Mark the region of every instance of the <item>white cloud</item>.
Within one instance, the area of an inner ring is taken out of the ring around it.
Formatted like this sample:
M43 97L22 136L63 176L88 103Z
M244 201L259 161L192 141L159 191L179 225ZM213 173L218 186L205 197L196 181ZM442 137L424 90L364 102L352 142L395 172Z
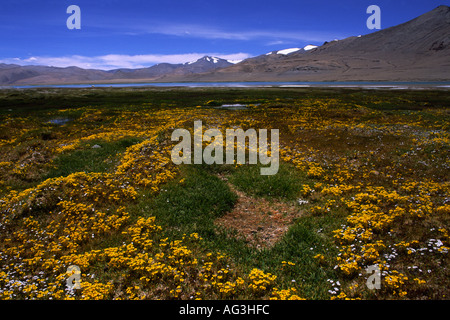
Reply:
M246 53L220 54L222 53L188 53L186 54L163 54L133 55L111 54L92 57L77 55L58 57L34 56L26 59L16 58L12 58L0 59L0 63L12 63L22 65L39 65L59 67L65 67L74 66L87 69L95 69L108 70L122 68L129 68L131 69L148 67L160 63L183 63L196 60L206 55L213 56L229 60L243 60L252 56Z
M334 33L315 31L301 30L283 31L274 29L270 30L245 30L231 31L204 25L182 24L172 24L163 24L152 26L144 26L137 29L137 34L158 34L207 39L243 40L245 41L256 40L263 40L267 42L279 41L278 42L289 40L294 41L321 42L336 38L337 37L341 39L342 35Z
M290 44L294 43L290 41L277 40L273 40L275 41L271 41L265 44L267 46L282 45Z

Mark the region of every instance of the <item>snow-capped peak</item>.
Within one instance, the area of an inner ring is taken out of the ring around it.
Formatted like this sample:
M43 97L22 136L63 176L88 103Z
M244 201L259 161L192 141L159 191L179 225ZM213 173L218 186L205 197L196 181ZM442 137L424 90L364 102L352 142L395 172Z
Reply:
M191 65L189 64L193 64L200 61L204 61L211 62L215 64L219 62L220 59L216 57L205 56L195 61L193 61L185 63L186 64Z

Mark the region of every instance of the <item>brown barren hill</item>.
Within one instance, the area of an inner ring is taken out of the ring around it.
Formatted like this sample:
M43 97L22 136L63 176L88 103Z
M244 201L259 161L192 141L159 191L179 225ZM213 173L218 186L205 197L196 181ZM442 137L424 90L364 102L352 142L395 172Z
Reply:
M261 56L246 60L233 66L193 77L194 80L237 81L332 81L441 81L450 79L450 6L440 6L433 10L405 23L366 35L350 37L342 40L328 42L315 49L307 51L301 50L287 55Z

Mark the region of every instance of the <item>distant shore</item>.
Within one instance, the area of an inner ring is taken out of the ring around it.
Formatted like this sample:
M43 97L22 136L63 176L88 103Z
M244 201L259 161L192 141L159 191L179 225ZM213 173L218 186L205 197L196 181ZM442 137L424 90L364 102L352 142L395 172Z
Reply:
M0 89L18 89L41 88L70 88L111 87L228 87L232 88L247 87L265 87L296 88L322 87L331 88L353 88L376 89L406 90L435 89L450 89L450 81L440 82L380 82L376 81L372 82L368 81L347 81L345 82L149 82L117 83L89 83L67 84L47 84L25 85L0 86Z

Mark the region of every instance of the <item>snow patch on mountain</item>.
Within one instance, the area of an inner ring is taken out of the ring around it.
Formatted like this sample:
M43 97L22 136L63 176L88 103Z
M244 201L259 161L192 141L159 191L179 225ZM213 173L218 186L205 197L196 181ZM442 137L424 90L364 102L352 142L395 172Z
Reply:
M317 48L319 46L312 45L308 45L302 48L290 48L277 51L273 51L268 53L265 54L267 55L277 54L282 55L288 55L295 52L302 50L307 51Z
M290 49L286 49L277 51L277 54L286 55L287 55L294 52L301 50L301 48L288 48Z
M307 51L317 48L319 46L312 45L308 45L303 48L306 52Z
M219 60L219 59L215 57L211 57L207 56L203 58L205 60L209 62L217 63Z

